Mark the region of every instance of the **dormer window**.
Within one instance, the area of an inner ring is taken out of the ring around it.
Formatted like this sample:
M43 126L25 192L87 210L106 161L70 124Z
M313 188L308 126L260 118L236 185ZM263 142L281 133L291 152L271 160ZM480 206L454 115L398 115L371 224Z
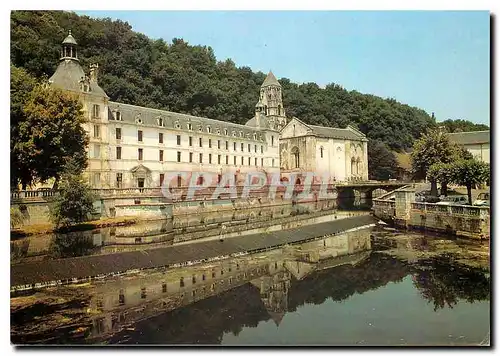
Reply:
M137 124L142 124L143 122L141 116L141 114L137 114L135 118L136 125Z
M163 118L159 117L158 116L157 121L158 126L164 126L164 122Z
M241 130L239 133L240 138L241 137L243 137L243 133Z
M207 126L206 131L207 129L207 133L211 133L211 127L209 126Z
M116 111L115 114L115 119L118 121L122 121L121 111L120 113L120 111Z
M192 130L192 125L193 124L189 123L187 125L188 130L192 131L190 130Z
M180 129L180 125L179 121L175 121L174 126L176 129Z
M224 135L228 136L226 135L228 135L228 130L226 129L224 129Z
M232 131L232 136L235 137L236 137L236 131Z
M198 131L201 132L202 132L202 125L199 125L198 127Z
M220 128L217 128L216 131L217 134L220 135Z
M256 140L257 138L257 136L254 132L253 136L253 140Z

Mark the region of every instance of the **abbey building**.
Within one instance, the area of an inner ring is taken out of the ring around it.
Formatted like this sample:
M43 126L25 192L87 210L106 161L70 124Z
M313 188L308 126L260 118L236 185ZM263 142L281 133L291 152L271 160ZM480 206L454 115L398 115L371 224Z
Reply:
M63 41L59 65L49 81L53 86L78 94L88 120L85 126L90 138L88 153L89 162L86 174L92 187L99 188L160 187L164 182L165 172L181 171L208 172L217 175L233 173L239 183L245 173L259 171L266 173L320 171L327 174L334 180L367 179L367 165L366 136L353 128L337 129L308 125L293 117L287 124L282 98L281 86L273 74L269 73L261 87L255 110L255 116L244 125L110 101L107 95L98 83L98 64L90 65L89 76L85 73L78 60L77 43L71 33ZM174 185L181 186L186 184L179 175Z

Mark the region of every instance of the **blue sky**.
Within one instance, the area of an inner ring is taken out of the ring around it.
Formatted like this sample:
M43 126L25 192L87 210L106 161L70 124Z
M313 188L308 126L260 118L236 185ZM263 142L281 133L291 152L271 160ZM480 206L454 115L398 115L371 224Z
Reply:
M283 11L279 12L249 11L226 12L218 11L205 12L145 11L78 11L77 13L97 17L109 17L126 21L138 32L143 33L152 38L162 38L168 42L175 37L182 38L192 44L208 45L213 48L218 60L232 59L238 66L250 66L254 71L273 71L278 78L285 77L296 83L315 82L322 86L333 82L341 85L347 89L392 98L435 114L438 120L462 118L478 123L490 124L490 23L489 13L485 11L468 12L388 11L371 12L357 11Z

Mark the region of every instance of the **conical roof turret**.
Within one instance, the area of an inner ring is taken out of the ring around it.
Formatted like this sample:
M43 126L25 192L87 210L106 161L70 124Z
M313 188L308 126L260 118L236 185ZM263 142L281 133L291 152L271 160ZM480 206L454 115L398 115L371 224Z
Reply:
M261 87L266 87L272 85L281 86L280 84L272 72L270 71L264 81Z

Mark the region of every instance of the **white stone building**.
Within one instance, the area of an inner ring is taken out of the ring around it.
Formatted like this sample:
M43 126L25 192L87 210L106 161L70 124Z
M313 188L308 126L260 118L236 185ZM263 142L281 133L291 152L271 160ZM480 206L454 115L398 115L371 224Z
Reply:
M345 129L308 125L296 118L292 118L288 124L283 128L280 134L280 151L282 172L297 173L313 172L320 177L328 177L330 181L368 180L367 138L363 133L350 126Z
M52 85L77 94L81 100L87 120L85 128L91 138L88 149L89 161L86 173L93 188L105 188L159 187L169 172L199 172L212 173L215 177L227 173L234 173L238 183L242 182L244 172L280 173L280 167L289 168L291 152L282 151L288 144L293 151L291 144L294 133L290 131L293 126L303 130L312 129L316 134L305 134L306 140L312 139L315 145L313 150L304 146L297 146L300 151L300 168L322 169L326 167L339 180L349 179L353 176L367 178L366 138L355 129L337 129L306 125L294 118L279 135L286 123L285 111L283 106L281 87L273 74L269 73L262 86L254 117L243 125L155 109L142 107L110 101L103 89L98 85L98 64L91 65L88 77L79 63L77 52L77 43L70 32L63 42L59 65L49 81ZM170 185L183 187L187 182L178 176ZM280 164L280 154L286 158L286 165ZM324 156L319 156L318 149L324 149ZM353 157L357 160L354 166L349 165ZM329 132L326 136L317 132ZM284 143L280 150L280 138ZM339 146L343 154L337 154Z
M490 130L486 131L474 131L470 132L448 133L447 135L450 140L451 141L463 147L469 151L475 158L486 163L490 163Z

